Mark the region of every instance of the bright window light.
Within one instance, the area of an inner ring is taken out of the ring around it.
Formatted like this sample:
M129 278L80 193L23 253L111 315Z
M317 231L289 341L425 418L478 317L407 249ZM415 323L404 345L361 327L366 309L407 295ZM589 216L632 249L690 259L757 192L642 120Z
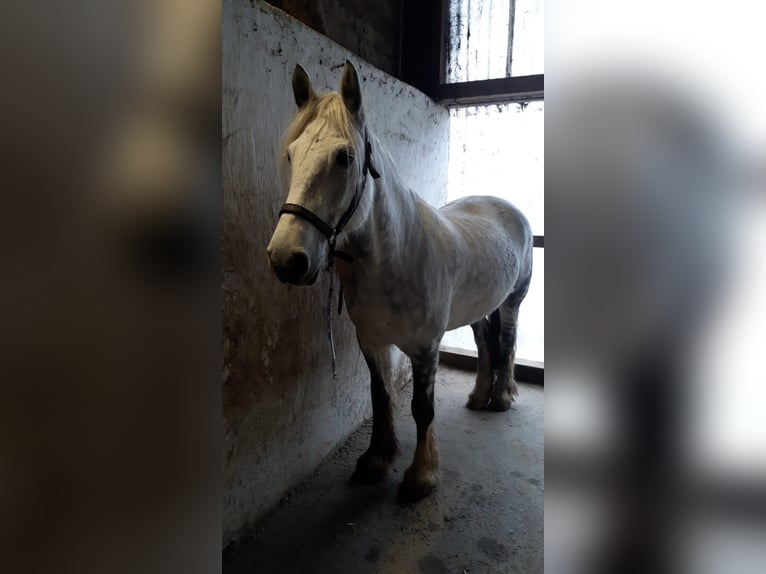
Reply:
M544 235L544 102L536 102L454 108L450 114L450 143L448 185L448 201L471 195L493 195L506 199L518 207L527 217L535 235ZM530 360L544 361L544 250L537 247L534 251L533 274L529 292L521 306L517 338L517 357ZM442 341L442 345L476 351L470 327L464 327L447 333Z
M450 0L449 50L447 54L445 76L447 83L473 81L543 73L543 29L544 23L543 0Z

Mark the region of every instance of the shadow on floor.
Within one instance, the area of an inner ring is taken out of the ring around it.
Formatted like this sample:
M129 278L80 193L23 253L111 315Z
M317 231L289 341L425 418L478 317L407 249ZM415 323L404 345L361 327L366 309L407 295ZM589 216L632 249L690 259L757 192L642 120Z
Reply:
M347 485L357 457L366 449L371 431L369 422L361 427L307 479L280 502L279 506L224 551L223 573L350 573L492 573L543 572L543 388L522 384L513 409L504 413L470 411L463 406L473 384L473 374L441 366L437 375L435 431L441 459L441 484L429 497L414 505L401 505L397 500L397 485L414 451L415 427L409 412L409 398L405 392L399 397L396 422L401 452L390 474L379 484L362 488Z

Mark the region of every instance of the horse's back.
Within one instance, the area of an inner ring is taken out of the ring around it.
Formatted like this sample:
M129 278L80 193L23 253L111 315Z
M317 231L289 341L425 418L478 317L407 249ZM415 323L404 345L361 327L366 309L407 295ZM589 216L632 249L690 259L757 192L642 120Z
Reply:
M449 203L442 207L439 211L447 220L462 230L470 232L478 225L499 225L521 248L532 238L531 228L528 221L522 212L507 200L492 196L468 196Z
M490 196L469 196L450 203L441 208L439 212L454 236L454 244L461 260L455 280L449 329L472 322L492 312L508 295L528 282L531 274L533 235L528 221L521 211L506 200Z

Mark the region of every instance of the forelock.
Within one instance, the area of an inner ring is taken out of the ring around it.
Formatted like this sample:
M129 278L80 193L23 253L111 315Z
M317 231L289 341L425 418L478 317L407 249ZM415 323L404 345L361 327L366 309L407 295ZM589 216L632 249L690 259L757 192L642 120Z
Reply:
M313 121L320 119L324 120L340 133L341 137L351 142L356 143L360 137L360 131L355 122L346 108L340 95L334 92L313 98L300 109L286 131L282 143L281 155L284 156L289 145L297 139Z

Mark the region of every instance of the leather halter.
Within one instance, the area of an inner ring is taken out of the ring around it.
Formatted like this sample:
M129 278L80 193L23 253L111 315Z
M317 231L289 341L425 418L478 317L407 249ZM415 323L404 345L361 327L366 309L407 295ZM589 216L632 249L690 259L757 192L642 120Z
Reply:
M371 156L373 150L365 129L365 155L363 167L363 177L361 185L357 185L351 203L341 217L337 224L333 227L326 222L320 217L308 209L300 205L289 203L283 204L278 215L291 214L303 218L320 231L327 239L329 246L329 255L326 270L330 273L327 307L327 315L328 327L327 334L331 353L333 378L337 380L336 361L336 356L332 328L332 309L333 287L333 258L338 257L349 263L353 263L353 257L349 254L335 249L337 238L353 215L358 207L366 184L368 172L375 180L381 176L373 166ZM343 305L343 285L341 284L339 293L338 308L339 316Z
M303 206L291 203L282 204L279 214L291 214L302 218L309 222L325 236L329 244L330 250L329 264L332 265L332 257L338 257L348 263L353 263L353 257L347 253L335 250L336 241L338 236L355 212L361 200L367 179L368 171L375 180L381 176L374 167L371 160L372 148L365 129L365 157L363 167L363 177L361 185L355 188L354 196L349 206L343 214L337 224L333 227L327 223L314 213Z

